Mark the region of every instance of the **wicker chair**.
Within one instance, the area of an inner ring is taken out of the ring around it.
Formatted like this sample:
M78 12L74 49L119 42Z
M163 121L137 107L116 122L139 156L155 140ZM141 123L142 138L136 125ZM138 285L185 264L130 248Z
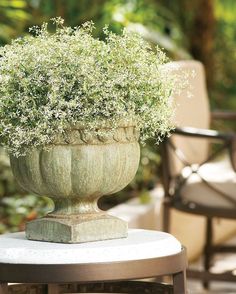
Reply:
M173 100L176 105L175 123L177 127L170 138L166 139L163 144L163 183L165 192L164 211L164 230L169 232L170 220L170 208L173 207L178 210L193 214L201 215L206 217L206 231L204 255L204 271L188 270L188 277L195 278L199 278L203 281L203 285L207 288L210 280L217 280L236 281L236 276L231 272L216 274L210 272L213 254L219 252L236 252L236 247L232 246L217 246L213 244L213 232L212 221L214 217L221 218L236 219L236 179L234 154L236 138L236 133L224 133L212 130L209 130L211 119L236 119L236 113L210 112L205 80L204 66L197 61L180 61L167 64L168 74L178 71L185 70L195 71L195 78L190 80L192 98L187 98L187 91L173 97ZM218 143L213 149L212 142Z

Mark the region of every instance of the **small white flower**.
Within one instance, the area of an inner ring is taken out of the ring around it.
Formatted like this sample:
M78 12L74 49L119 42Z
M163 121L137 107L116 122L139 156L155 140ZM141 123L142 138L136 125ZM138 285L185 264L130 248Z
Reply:
M24 154L30 146L45 146L53 141L57 133L63 133L70 123L82 122L89 129L96 131L101 121L111 121L115 129L120 118L131 118L136 120L141 132L141 142L158 134L162 135L171 129L170 120L173 110L169 98L173 90L178 91L187 85L187 75L173 77L161 73L160 69L167 60L163 51L159 47L155 52L151 50L149 44L138 35L124 30L120 36L110 32L107 27L103 29L106 37L105 42L92 37L93 23L87 23L79 27L72 28L63 26L63 18L53 19L57 27L55 34L48 33L47 24L30 29L35 32L35 37L29 36L16 40L12 44L0 48L0 113L1 121L0 136L4 145L9 151L17 156Z

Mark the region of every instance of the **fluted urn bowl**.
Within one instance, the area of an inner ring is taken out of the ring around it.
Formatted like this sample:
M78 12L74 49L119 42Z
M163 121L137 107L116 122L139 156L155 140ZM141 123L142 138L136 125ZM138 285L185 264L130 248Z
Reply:
M63 136L58 136L57 140L45 149L31 149L26 156L17 157L11 156L11 164L13 172L18 182L25 190L52 198L55 204L55 208L53 212L42 218L27 223L26 228L27 239L67 243L74 243L127 237L127 223L120 219L109 215L99 209L97 205L98 199L103 195L108 195L119 191L129 184L135 175L139 164L140 152L138 141L138 131L133 123L122 123L113 133L109 127L104 127L100 135L86 130L79 126L75 126Z

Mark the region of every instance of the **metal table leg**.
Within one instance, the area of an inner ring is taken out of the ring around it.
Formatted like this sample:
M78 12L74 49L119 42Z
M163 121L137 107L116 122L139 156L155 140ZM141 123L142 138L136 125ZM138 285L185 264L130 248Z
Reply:
M186 271L183 271L173 275L173 282L174 294L185 294L187 293L186 282Z
M60 292L60 288L59 284L48 284L47 287L47 294L59 294Z
M6 283L0 283L0 294L7 294L8 292L8 284Z

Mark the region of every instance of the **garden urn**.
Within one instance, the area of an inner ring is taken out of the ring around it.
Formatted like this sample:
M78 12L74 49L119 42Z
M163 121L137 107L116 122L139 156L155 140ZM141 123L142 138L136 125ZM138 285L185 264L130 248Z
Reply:
M79 125L73 126L62 135L58 135L54 142L44 148L32 148L23 156L16 157L12 155L10 159L13 172L20 185L26 190L33 193L50 197L55 205L54 211L42 218L34 220L26 224L26 238L34 240L68 243L77 243L126 237L128 228L126 221L110 215L98 208L97 201L101 196L115 193L123 189L134 177L138 167L140 155L140 148L138 143L139 131L133 122L124 122L114 129L109 126L103 125L100 132L90 131Z

